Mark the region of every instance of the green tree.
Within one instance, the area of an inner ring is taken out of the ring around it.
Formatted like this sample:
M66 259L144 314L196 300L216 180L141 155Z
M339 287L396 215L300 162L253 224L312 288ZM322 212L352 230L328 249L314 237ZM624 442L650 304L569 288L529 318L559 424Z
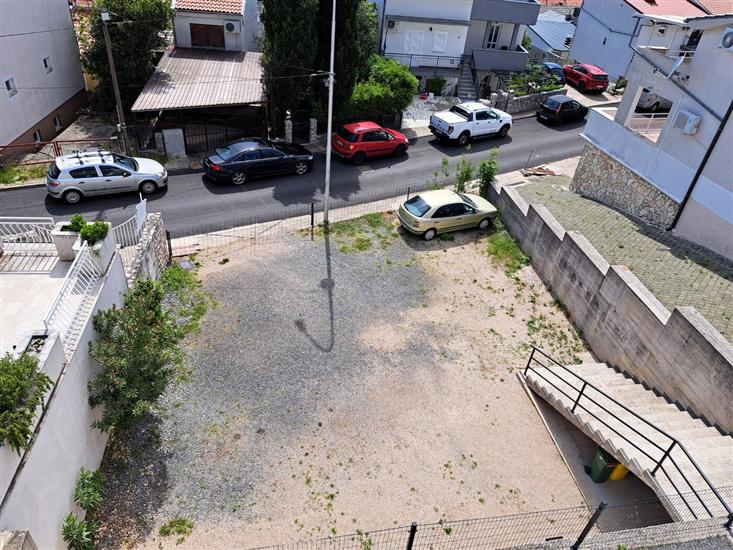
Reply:
M411 102L418 90L418 80L407 67L391 59L373 54L369 61L370 71L368 80L357 84L354 89L349 102L348 114L352 117L359 117L370 118L385 114L403 111Z
M311 101L312 86L310 74L314 72L318 39L316 27L316 15L318 8L318 0L263 0L263 9L261 19L264 31L262 38L262 61L265 83L265 88L272 106L277 124L284 118L285 112L308 107Z
M82 55L81 59L83 67L101 82L92 97L92 103L95 108L113 112L115 104L110 72L103 33L100 13L104 9L113 14L114 24L109 25L110 38L123 105L126 109L131 106L154 69L161 51L166 45L164 31L170 27L171 15L171 0L96 0L90 15L82 19L79 38Z
M497 149L494 148L489 151L489 158L480 161L478 166L479 184L479 195L488 200L488 192L489 186L494 179L498 171Z
M15 357L7 353L0 361L0 445L7 444L20 455L21 450L25 449L32 434L33 419L46 391L51 387L52 383L49 377L38 370L38 361L36 357L25 354Z
M524 49L528 51L531 46L532 42L530 35L526 32L525 32L522 39L521 44Z
M466 186L473 178L476 169L468 158L466 153L464 153L456 164L455 167L455 172L454 191L457 193L464 193L466 190Z

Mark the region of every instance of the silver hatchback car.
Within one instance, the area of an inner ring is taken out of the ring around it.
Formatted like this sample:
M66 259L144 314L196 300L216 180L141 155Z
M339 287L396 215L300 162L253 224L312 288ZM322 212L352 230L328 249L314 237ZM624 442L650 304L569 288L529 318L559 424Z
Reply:
M150 194L167 185L168 177L166 169L155 160L128 156L101 150L85 151L59 157L49 167L47 173L47 190L50 196L64 200L70 204L77 204L83 197L135 191L145 194Z

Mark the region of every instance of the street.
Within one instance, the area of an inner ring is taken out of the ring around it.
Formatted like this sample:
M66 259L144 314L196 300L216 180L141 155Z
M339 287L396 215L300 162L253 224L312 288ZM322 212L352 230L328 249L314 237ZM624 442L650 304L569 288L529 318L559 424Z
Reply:
M211 181L201 172L171 176L167 189L149 196L148 212L162 211L166 227L174 237L199 233L215 227L219 229L246 224L256 216L259 222L286 217L322 198L325 155L318 154L312 172L302 176L287 176L256 180L239 187ZM402 189L405 185L424 186L439 167L442 156L449 156L452 166L464 150L456 145L440 143L430 135L419 139L411 146L407 155L401 159L385 158L370 160L361 166L354 166L334 156L332 168L332 207L393 197L395 187ZM504 173L533 165L578 155L582 152L583 141L579 134L585 122L548 127L529 118L516 121L508 136L502 139L489 138L474 142L468 155L474 164L486 158L488 149L499 148L499 172ZM72 206L47 197L45 187L29 187L0 192L0 216L52 216L57 219L64 219L79 211L88 219L104 219L117 224L133 216L138 197L134 194L111 195L84 200L79 204Z

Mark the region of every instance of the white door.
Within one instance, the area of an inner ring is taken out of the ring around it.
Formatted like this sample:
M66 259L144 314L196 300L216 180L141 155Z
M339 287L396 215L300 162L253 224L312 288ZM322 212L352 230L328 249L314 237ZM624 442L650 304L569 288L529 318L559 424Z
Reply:
M404 41L404 52L409 54L418 55L422 53L422 48L424 33L424 31L414 30L409 30L405 32ZM413 66L419 66L419 58L412 58L410 65Z

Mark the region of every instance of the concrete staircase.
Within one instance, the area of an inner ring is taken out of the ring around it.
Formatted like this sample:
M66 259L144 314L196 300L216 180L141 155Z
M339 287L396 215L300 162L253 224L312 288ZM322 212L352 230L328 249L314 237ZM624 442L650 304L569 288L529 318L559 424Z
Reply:
M733 437L726 436L626 376L603 363L562 366L543 356L540 362L531 360L524 377L529 387L655 491L674 521L687 521L699 518L728 516L726 508L710 486L716 489L729 508L733 508ZM664 458L655 473L655 466ZM702 473L709 479L709 485Z
M473 76L470 67L469 58L464 58L461 69L461 72L458 79L456 90L456 95L463 101L472 101L477 99L476 92Z

